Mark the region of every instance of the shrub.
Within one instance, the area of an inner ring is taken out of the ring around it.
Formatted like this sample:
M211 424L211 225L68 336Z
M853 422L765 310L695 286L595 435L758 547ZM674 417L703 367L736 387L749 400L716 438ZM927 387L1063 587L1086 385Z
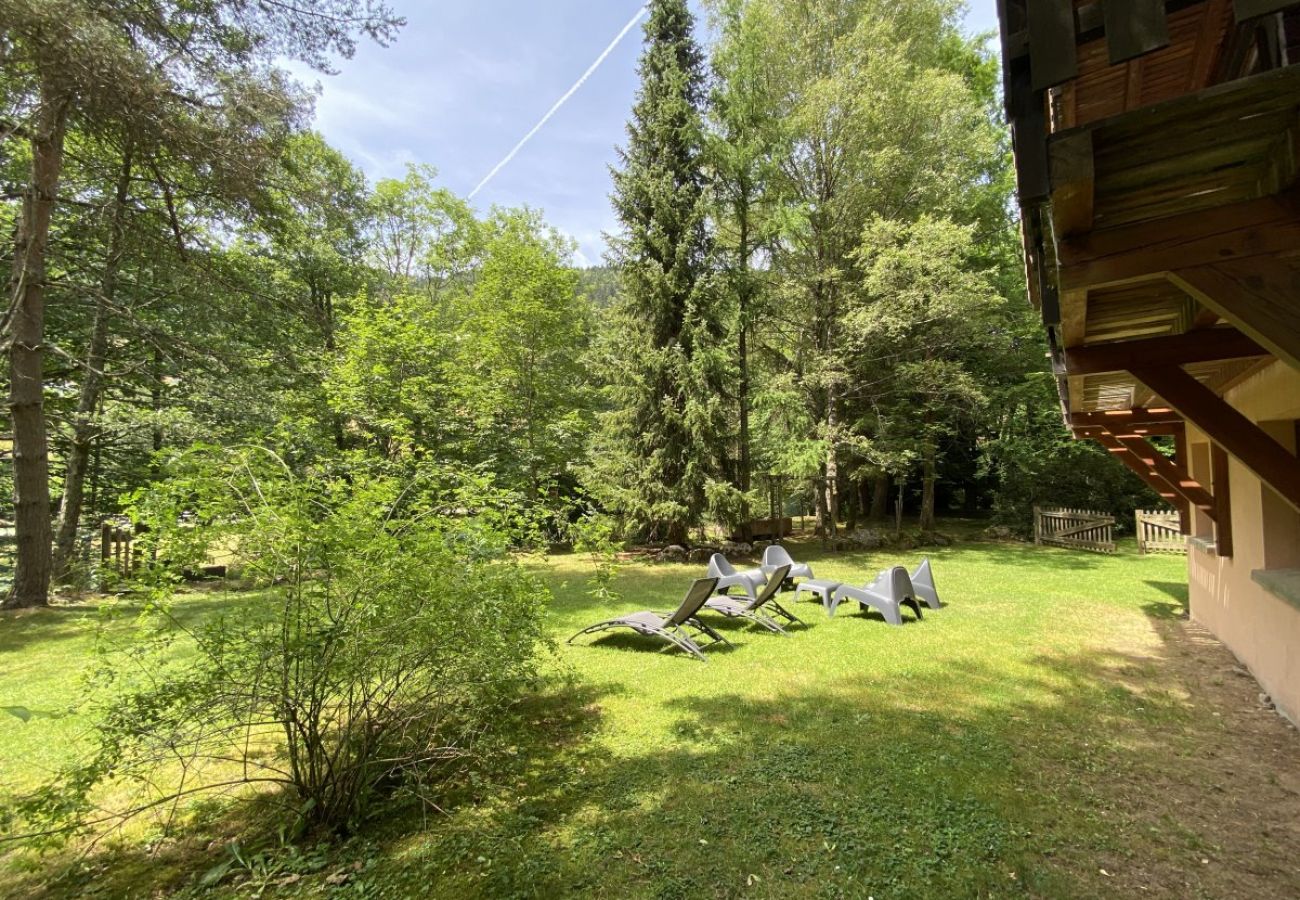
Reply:
M377 797L401 790L432 800L434 788L472 749L476 738L537 672L544 588L507 555L516 538L489 483L429 471L401 481L361 465L296 476L267 450L248 449L231 453L203 450L186 455L160 489L137 499L135 514L148 523L146 552L155 559L149 637L109 657L98 683L114 685L101 703L93 756L22 805L27 830L38 832L93 822L91 793L104 783L140 785L128 808L112 811L121 820L150 808L176 809L181 797L257 783L271 784L301 825L344 831L364 817ZM214 540L235 548L245 574L265 589L227 613L189 629L166 598L178 572L202 559Z

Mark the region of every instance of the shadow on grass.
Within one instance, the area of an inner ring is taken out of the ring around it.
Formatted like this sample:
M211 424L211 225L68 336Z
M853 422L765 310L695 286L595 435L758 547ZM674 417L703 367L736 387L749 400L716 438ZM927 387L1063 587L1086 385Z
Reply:
M1135 838L1151 841L1143 819L1105 818L1105 791L1117 782L1141 783L1149 755L1182 712L1178 700L1145 697L1143 710L1161 726L1127 741L1134 749L1104 743L1095 732L1131 728L1142 719L1118 672L1152 674L1149 660L1114 653L1037 660L1038 674L1014 686L1023 699L983 704L975 692L941 709L910 701L905 687L855 695L827 689L759 700L733 693L685 699L673 709L672 739L625 758L591 746L584 754L546 758L546 778L492 804L486 814L422 836L404 847L379 878L398 892L434 883L436 896L495 897L591 895L667 897L710 896L956 896L1122 892L1144 873L1125 873ZM1006 672L968 665L945 675L966 684L1008 686ZM1053 854L1087 856L1080 869L1065 875L1046 860ZM1091 740L1069 736L1086 720ZM1156 839L1178 844L1173 834Z
M1189 612L1189 587L1187 582L1176 582L1152 580L1146 580L1145 584L1164 593L1172 599L1174 603L1158 603L1148 604L1143 607L1147 614L1154 617L1167 618L1173 617L1186 618Z
M939 666L911 683L864 685L859 681L753 696L720 686L667 703L646 699L645 716L664 719L664 736L631 746L605 741L602 703L626 688L564 681L528 698L500 722L481 762L440 801L446 816L408 805L387 808L330 853L328 865L282 884L288 890L327 889L325 877L347 870L349 889L370 896L505 897L614 896L662 897L1059 896L1135 894L1288 895L1297 882L1287 866L1286 828L1275 821L1257 822L1234 836L1169 826L1165 791L1191 786L1202 819L1235 823L1233 793L1205 791L1201 780L1222 764L1187 746L1193 720L1175 676L1159 658L1108 652L1036 656L1023 671L969 661ZM76 896L92 885L103 896L145 895L190 886L225 851L210 847L243 831L247 848L271 839L246 812L194 826L158 848L122 847L54 871L47 865L13 887L37 896ZM1220 881L1234 858L1253 860L1242 881ZM1210 844L1221 858L1214 870L1190 864ZM1184 747L1176 766L1166 757L1173 746ZM1208 747L1220 739L1218 731L1201 736ZM1161 615L1161 630L1179 627Z

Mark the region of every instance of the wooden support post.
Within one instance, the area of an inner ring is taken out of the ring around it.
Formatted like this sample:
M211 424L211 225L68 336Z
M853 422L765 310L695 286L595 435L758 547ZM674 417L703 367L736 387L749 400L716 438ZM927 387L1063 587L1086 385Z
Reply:
M1181 427L1174 433L1175 447L1175 462L1186 471L1191 471L1190 457L1185 427ZM1179 502L1175 504L1179 514L1180 526L1180 531L1185 537L1192 534L1192 520L1190 504L1180 498ZM1212 490L1216 489L1212 484Z
M1182 414L1184 418L1242 463L1291 506L1300 512L1300 465L1289 451L1253 422L1179 367L1136 367L1131 373Z
M1212 488L1217 508L1217 514L1215 521L1216 554L1221 557L1229 558L1233 556L1233 540L1228 455L1221 446L1211 443Z
M1149 466L1182 497L1203 511L1213 519L1217 517L1217 508L1213 496L1184 470L1171 461L1142 438L1135 436L1123 436L1116 438L1120 443L1136 455L1144 464Z
M1181 269L1170 273L1170 279L1205 306L1224 318L1278 358L1294 368L1300 368L1300 273L1278 259L1258 258L1239 263Z

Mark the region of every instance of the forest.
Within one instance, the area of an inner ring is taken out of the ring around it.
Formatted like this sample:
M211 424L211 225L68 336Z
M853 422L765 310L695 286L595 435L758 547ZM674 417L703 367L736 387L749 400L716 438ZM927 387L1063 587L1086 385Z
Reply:
M541 557L583 559L592 602L616 602L614 575L629 552L752 543L757 522L805 515L824 553L855 549L864 530L942 537L949 519L1025 536L1035 504L1086 506L1127 517L1159 500L1093 444L1066 432L1038 313L1027 300L998 60L985 37L964 34L957 0L651 0L644 26L638 90L611 178L618 229L600 266L577 267L574 242L534 207L479 209L441 184L435 159L409 165L403 177L371 179L313 127L314 91L287 73L287 61L325 73L346 65L360 44L400 41L404 22L383 0L317 2L0 0L0 272L9 290L3 325L9 421L3 440L3 606L17 610L74 604L112 592L141 630L96 657L85 700L97 713L84 754L61 763L48 783L10 788L0 827L40 843L126 822L210 785L287 791L272 817L299 830L347 835L393 795L437 804L462 759L545 670ZM181 600L199 574L216 575L240 612L195 623ZM107 528L129 533L135 562L124 568L100 549Z
M286 453L296 468L362 457L398 472L431 460L481 475L528 507L590 507L611 514L628 541L684 543L704 525L739 534L780 505L815 512L826 535L897 515L930 531L941 514L991 515L1023 532L1035 501L1132 510L1138 483L1065 435L1034 314L1024 297L1006 141L1000 122L996 58L956 30L953 3L909 3L906 13L850 28L862 10L722 2L711 4L713 46L680 45L674 65L690 83L679 97L662 96L665 62L647 58L613 196L623 227L604 268L575 270L571 244L531 208L478 211L437 183L436 161L412 166L404 178L372 182L311 129L311 96L275 66L289 52L326 71L361 39L395 40L401 22L377 4L338 3L338 16L159 6L155 20L105 19L78 4L14 3L6 12L3 162L10 309L5 321L13 448L4 461L15 485L2 516L18 526L11 604L45 603L49 584L83 582L97 526L165 476L166 461L200 441L221 446L261 442ZM676 241L681 263L650 273L642 263L666 252L659 240ZM93 24L100 65L84 69L75 50ZM658 379L680 390L673 415L656 415ZM653 204L667 178L688 180L665 209ZM658 128L678 128L672 161L662 160Z

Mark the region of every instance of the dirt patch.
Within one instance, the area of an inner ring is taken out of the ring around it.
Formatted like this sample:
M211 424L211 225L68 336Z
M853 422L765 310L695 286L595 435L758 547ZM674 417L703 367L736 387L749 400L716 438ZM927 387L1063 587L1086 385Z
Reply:
M1086 791L1098 814L1116 825L1115 842L1100 854L1068 853L1071 873L1103 894L1160 897L1300 897L1300 733L1275 711L1258 683L1223 644L1198 623L1172 618L1154 620L1165 646L1162 654L1138 664L1148 679L1148 690L1134 695L1162 694L1178 712L1143 722L1139 715L1114 743L1107 771L1088 774ZM1126 667L1116 679L1131 685L1136 673Z

